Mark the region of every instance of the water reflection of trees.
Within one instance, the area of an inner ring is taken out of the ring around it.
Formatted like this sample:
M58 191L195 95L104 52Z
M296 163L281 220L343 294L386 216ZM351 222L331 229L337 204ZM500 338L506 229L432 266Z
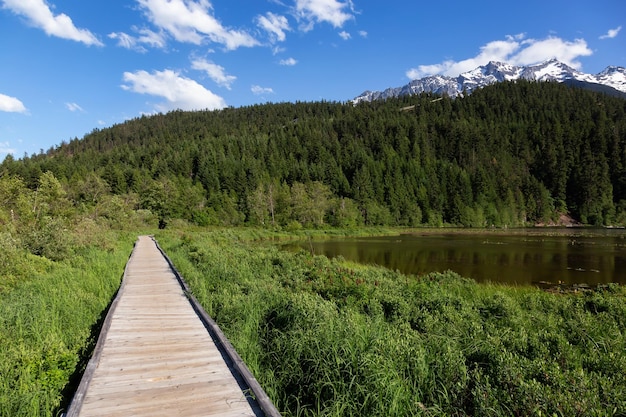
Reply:
M516 284L528 284L537 281L598 284L625 280L617 275L620 269L626 271L626 254L622 254L617 246L608 244L598 245L591 243L573 245L567 237L531 241L486 242L478 238L474 240L465 237L462 242L421 239L384 241L379 238L371 242L364 239L357 240L313 242L315 252L324 254L330 257L341 255L345 258L367 264L376 264L408 274L421 275L435 271L453 270L462 275L481 281L489 281Z

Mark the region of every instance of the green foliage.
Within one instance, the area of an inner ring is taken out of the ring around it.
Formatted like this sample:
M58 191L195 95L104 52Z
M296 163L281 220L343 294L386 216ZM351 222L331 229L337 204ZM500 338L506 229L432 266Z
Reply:
M36 274L44 272L50 266L50 262L43 258L35 256L21 248L21 242L10 234L5 232L0 232L0 296L11 289L26 277L31 277Z
M70 231L66 220L56 217L44 216L22 230L21 239L23 245L30 253L53 260L63 260L71 254L73 243L72 241L73 237Z
M415 278L379 268L354 265L302 252L285 252L271 246L243 242L244 233L227 230L181 235L159 233L159 240L192 288L195 295L223 329L269 395L285 415L431 415L545 415L596 416L626 414L626 302L626 289L615 284L593 293L557 295L530 288L512 288L477 284L448 271Z
M357 206L353 200L345 198L337 198L331 202L331 210L329 214L329 222L334 227L346 229L354 228L362 225L362 216ZM417 219L416 224L421 223Z
M110 227L128 228L145 226L151 215L135 211L135 194L111 195L108 185L96 174L87 175L85 179L68 185L49 170L31 169L28 180L5 174L0 175L0 353L0 416L57 416L73 389L72 375L81 370L82 363L90 355L94 336L90 334L115 291L130 249L131 237L111 234Z
M426 94L370 103L279 103L210 111L188 112L178 111L135 119L63 144L48 153L18 160L8 159L0 166L0 170L23 179L23 185L46 195L39 179L50 172L58 179L72 204L97 216L108 195L138 195L138 208L152 211L163 228L171 219L178 218L204 225L233 225L245 223L269 226L341 224L394 225L519 226L553 222L564 212L585 223L596 225L624 224L626 193L626 100L557 84L519 81L495 84L463 98L433 101L433 95ZM339 220L336 201L344 201L350 208L349 220Z

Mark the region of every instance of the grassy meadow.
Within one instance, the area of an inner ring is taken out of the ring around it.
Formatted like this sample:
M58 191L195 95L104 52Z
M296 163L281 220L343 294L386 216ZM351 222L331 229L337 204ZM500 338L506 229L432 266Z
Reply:
M41 416L58 416L71 397L79 381L80 374L88 359L98 334L98 323L119 286L124 267L136 239L135 235L105 232L99 235L99 243L72 248L72 255L57 261L33 255L8 242L0 242L2 270L0 281L0 417ZM1 234L0 238L8 239L8 234Z
M413 416L595 416L626 415L626 289L615 284L591 293L553 294L530 288L515 288L478 284L451 272L435 273L420 277L407 276L381 268L353 264L303 252L293 254L262 241L272 237L234 229L209 233L160 232L156 236L209 314L217 321L280 410L287 416Z

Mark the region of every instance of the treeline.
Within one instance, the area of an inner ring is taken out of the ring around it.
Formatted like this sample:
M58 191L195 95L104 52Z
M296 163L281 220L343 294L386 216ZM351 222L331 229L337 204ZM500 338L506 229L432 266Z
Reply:
M463 98L453 99L426 94L356 105L332 102L266 104L215 111L175 112L138 118L106 129L99 130L39 154L17 160L8 156L0 167L2 181L17 177L28 190L39 190L43 174L57 181L72 205L97 216L109 213L112 220L126 210L145 210L155 216L162 227L176 217L202 225L262 224L292 228L317 226L399 225L520 226L552 221L565 212L587 225L626 224L626 100L553 83L518 81L492 85Z

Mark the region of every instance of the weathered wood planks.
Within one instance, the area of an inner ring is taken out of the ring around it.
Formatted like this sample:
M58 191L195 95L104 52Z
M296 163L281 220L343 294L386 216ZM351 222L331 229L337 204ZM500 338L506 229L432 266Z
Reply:
M232 358L220 348L221 341L216 344L201 319L206 313L199 314L197 305L192 305L183 290L175 272L156 244L150 237L142 236L138 240L127 265L120 290L111 307L94 353L66 417L125 416L258 416L263 414L257 403L243 393L249 389L240 373L229 364L241 362L240 357ZM268 414L279 415L276 410Z

